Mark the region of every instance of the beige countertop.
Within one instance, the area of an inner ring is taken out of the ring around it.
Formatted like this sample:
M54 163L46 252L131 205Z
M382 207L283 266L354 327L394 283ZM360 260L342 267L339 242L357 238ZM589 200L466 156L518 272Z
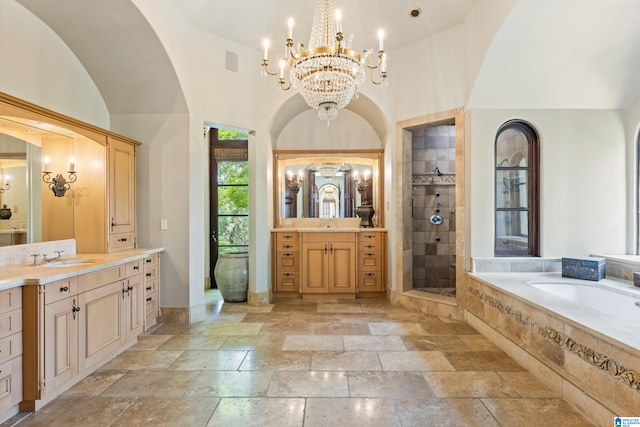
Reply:
M0 291L27 284L44 284L64 279L82 274L94 272L102 269L145 258L154 253L164 252L164 248L140 248L121 252L106 254L77 254L62 257L62 260L81 260L86 262L67 265L58 265L54 267L46 264L42 264L35 266L29 263L18 264L2 267L0 267Z
M298 227L294 228L284 227L279 228L272 228L271 231L274 232L385 232L388 230L386 228L382 228L348 227Z

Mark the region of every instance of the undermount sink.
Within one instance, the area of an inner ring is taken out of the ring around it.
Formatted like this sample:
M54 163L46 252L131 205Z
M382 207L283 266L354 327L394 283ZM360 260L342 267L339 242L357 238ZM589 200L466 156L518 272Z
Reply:
M95 260L89 259L83 259L77 258L75 259L63 259L59 261L47 262L41 265L47 267L66 267L85 264L91 264L95 263Z

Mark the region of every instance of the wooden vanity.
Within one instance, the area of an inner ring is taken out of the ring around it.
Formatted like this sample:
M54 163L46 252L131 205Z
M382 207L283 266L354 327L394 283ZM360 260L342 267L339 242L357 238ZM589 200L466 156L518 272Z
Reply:
M20 411L36 411L106 362L136 342L139 334L156 323L159 312L159 260L161 249L146 250L135 249L114 254L77 255L92 261L57 268L22 264L0 268L1 277L14 277L1 281L0 300L0 418L3 420L17 412L18 406Z
M381 229L359 229L316 229L276 230L272 231L273 290L276 295L309 298L336 298L383 297L386 293L386 258L385 253L386 231Z

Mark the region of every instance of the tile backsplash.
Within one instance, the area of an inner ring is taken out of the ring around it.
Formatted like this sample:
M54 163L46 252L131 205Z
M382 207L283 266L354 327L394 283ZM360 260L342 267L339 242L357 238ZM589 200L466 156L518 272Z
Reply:
M52 257L56 255L54 251L63 251L62 256L76 255L76 243L75 239L68 239L55 241L0 247L0 267L28 263L32 263L33 259L32 254L46 255Z

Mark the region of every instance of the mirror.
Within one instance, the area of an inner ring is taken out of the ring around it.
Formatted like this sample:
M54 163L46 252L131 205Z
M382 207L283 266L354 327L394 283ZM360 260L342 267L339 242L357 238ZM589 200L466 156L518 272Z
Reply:
M9 233L18 237L13 239L12 244L29 243L74 238L73 192L68 190L63 197L56 197L47 184L42 182L42 163L45 155L51 159L49 169L57 173L69 170L69 159L74 153L75 136L80 136L69 130L49 124L0 114L0 190L0 207L6 206L0 216L0 235Z
M299 151L298 151L276 150L274 154L274 192L276 212L276 227L289 226L301 227L308 226L319 226L319 220L330 220L336 225L356 225L360 222L355 210L361 206L372 206L376 213L373 218L373 223L378 227L382 226L382 214L379 209L382 198L382 182L380 165L383 154L382 150Z

